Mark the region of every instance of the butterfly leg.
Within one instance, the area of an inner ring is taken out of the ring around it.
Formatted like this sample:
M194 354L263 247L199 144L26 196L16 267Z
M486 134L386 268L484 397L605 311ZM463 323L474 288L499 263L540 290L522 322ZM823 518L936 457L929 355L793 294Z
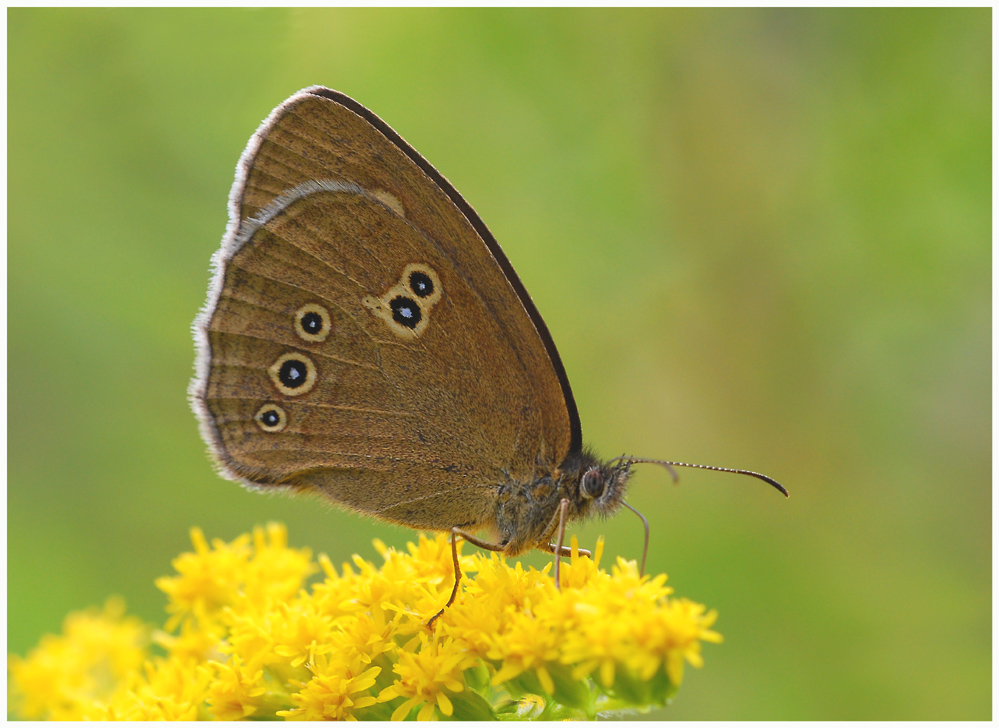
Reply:
M504 544L496 544L482 540L454 526L451 531L451 543L455 580L451 595L445 606L428 621L427 627L432 628L435 621L443 614L444 610L451 606L456 598L461 578L461 573L457 549L457 537L461 537L466 541L486 550L497 551L502 551L506 548Z
M565 497L560 502L558 513L556 514L558 519L557 536L557 541L555 549L555 560L554 577L556 588L560 590L560 570L561 558L563 551L563 546L567 514L569 502Z
M557 546L553 543L541 543L536 547L540 550L555 555ZM590 550L580 548L576 550L579 555L588 558L592 558L592 554ZM563 546L561 555L569 558L572 554L572 549L567 546Z

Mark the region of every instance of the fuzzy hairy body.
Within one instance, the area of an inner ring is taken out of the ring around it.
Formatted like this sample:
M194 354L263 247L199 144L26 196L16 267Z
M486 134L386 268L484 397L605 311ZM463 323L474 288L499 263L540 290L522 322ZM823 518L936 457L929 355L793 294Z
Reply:
M527 483L509 483L501 486L498 493L495 524L505 555L515 556L531 549L544 546L551 542L558 525L558 514L561 501L567 500L567 521L581 521L593 515L609 516L617 510L624 495L629 474L627 467L605 465L588 450L569 454L561 468L552 473L543 475ZM588 496L580 485L587 472L600 479L605 486L602 494L596 497Z

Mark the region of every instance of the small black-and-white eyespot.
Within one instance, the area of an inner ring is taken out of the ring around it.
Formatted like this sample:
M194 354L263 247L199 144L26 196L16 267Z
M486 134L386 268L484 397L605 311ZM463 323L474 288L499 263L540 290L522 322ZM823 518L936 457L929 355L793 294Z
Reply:
M414 300L404 296L397 296L390 301L390 307L392 311L392 317L397 323L410 329L415 329L422 318L422 312L419 305Z
M268 372L272 381L280 392L290 396L303 394L311 390L315 385L317 374L315 366L309 358L299 353L289 353L283 355L269 367Z
M425 326L431 310L442 297L442 284L438 275L432 267L426 263L420 262L415 262L406 265L399 280L394 289L388 293L390 297L395 290L404 295L412 293L421 303L425 321Z
M254 418L260 428L266 432L278 432L284 429L287 424L287 416L283 408L277 405L270 403L266 403L257 412Z
M430 276L423 271L417 270L409 274L409 286L411 291L417 296L421 298L426 298L432 295L434 291L434 283Z
M282 383L287 387L294 389L299 388L305 384L307 369L305 363L299 360L292 359L284 361L279 370L279 377Z
M295 330L299 337L311 343L325 341L332 328L332 317L326 308L318 304L305 304L294 313L294 324Z

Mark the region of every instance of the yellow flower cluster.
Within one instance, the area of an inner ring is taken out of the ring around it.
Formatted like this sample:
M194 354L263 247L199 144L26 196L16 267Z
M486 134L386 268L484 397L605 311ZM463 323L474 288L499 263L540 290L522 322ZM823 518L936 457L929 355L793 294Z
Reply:
M385 563L379 568L357 557L337 571L327 556L314 561L309 550L288 548L285 527L272 524L229 542L207 542L200 530L192 530L193 551L174 560L177 575L156 581L169 598L166 631L152 631L124 613L124 605L112 599L103 610L70 615L61 636L48 636L25 658L9 657L11 711L26 719L391 719L452 717L466 719L591 717L610 710L644 709L665 704L682 681L684 663L701 666L701 641L718 642L722 637L710 629L716 614L689 600L671 598L666 576L640 577L635 563L619 559L609 573L599 569L601 543L593 560L574 554L562 567L560 591L548 572L511 566L495 554L462 556L463 592L430 629L425 623L448 599L454 580L448 537L421 537L403 553L374 542Z

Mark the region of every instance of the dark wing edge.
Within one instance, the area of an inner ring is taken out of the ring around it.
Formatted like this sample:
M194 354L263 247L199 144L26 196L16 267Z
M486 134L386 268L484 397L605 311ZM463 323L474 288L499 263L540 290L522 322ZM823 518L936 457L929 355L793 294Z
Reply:
M472 207L448 181L444 176L387 124L367 108L343 93L321 86L313 86L298 93L320 96L343 106L364 119L373 126L408 157L443 191L469 222L486 245L510 283L529 316L543 344L559 380L570 421L571 435L568 455L582 451L581 424L569 381L563 364L554 341L546 324L525 287L497 241Z

